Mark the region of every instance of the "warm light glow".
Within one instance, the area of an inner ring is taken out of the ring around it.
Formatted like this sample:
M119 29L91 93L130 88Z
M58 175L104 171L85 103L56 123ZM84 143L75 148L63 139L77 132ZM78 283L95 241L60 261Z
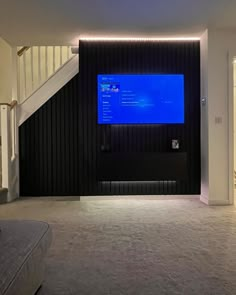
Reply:
M101 181L102 184L111 184L109 183L116 184L124 184L122 185L129 184L145 184L162 183L174 184L177 182L174 180L160 180L162 181L156 180L152 180L154 181Z
M198 41L201 39L198 37L149 37L146 38L140 37L141 38L137 37L80 37L80 40L85 41Z

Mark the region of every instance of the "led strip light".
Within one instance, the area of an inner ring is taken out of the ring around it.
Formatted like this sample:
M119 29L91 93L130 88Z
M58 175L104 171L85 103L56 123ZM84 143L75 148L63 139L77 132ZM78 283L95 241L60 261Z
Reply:
M201 39L198 37L162 37L158 38L158 37L153 38L131 37L80 37L80 40L83 41L198 41Z

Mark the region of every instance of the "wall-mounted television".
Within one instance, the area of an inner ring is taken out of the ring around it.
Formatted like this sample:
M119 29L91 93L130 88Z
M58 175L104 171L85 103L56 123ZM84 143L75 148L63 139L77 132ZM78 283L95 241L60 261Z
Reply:
M184 74L101 74L97 76L98 106L98 124L184 124Z

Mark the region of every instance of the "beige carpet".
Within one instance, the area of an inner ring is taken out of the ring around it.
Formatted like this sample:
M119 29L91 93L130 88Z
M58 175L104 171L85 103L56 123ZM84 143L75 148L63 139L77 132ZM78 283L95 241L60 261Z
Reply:
M234 207L207 207L195 199L183 199L134 197L132 198L117 198L113 200L106 200L86 199L79 202L72 199L31 199L0 206L0 219L32 219L48 221L52 227L54 235L53 243L46 261L47 268L46 279L38 295L121 295L125 294L140 295L184 294L189 295L217 295L236 294L236 211Z

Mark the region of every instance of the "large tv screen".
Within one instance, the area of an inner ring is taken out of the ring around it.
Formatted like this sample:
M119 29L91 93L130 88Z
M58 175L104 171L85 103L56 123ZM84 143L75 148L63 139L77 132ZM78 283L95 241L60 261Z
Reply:
M107 74L97 75L98 97L98 124L184 124L184 75L180 74L149 74L135 75L131 74L127 75Z

